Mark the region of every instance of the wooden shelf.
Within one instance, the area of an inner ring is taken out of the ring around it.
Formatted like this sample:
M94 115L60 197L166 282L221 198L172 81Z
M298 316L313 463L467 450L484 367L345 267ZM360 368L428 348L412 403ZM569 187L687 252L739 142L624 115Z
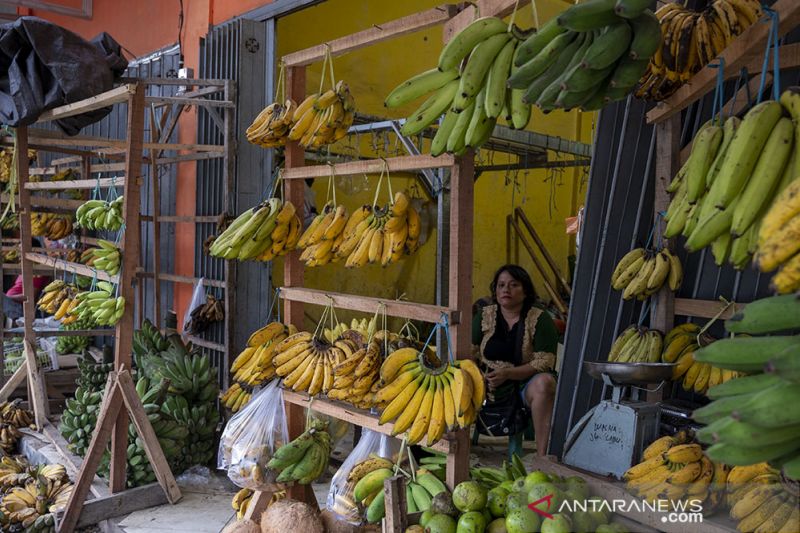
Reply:
M226 351L226 347L224 345L206 340L193 335L187 335L188 340L193 344L204 348L222 352Z
M24 185L27 190L58 190L81 189L93 189L98 186L101 188L120 187L124 187L125 181L123 176L118 178L87 179L81 180L51 181L29 182Z
M158 276L159 280L188 284L193 284L200 280L201 278L164 273L159 273ZM226 281L216 280L207 278L203 278L203 285L213 287L226 288ZM136 276L142 278L147 278L151 279L154 277L154 273L150 272L146 272L140 269L136 272Z
M388 316L417 320L433 323L440 322L443 315L447 317L449 325L455 325L460 323L461 313L457 310L434 305L353 295L298 287L282 287L279 294L281 298L291 301L325 306L332 305L337 308L370 313L375 313L383 305Z
M135 84L126 84L92 97L76 102L57 107L53 109L42 112L37 121L39 123L57 120L99 109L118 103L127 102L135 90Z
M676 298L674 306L674 314L677 315L701 318L714 318L719 313L726 304L717 300L702 300L696 299ZM728 319L737 312L744 308L746 304L735 303L718 317L720 319Z
M657 104L655 108L647 113L647 122L652 124L660 122L674 115L705 95L715 86L718 73L718 69L709 66L705 66L669 98ZM727 46L724 51L713 61L720 59L724 60L726 76L738 76L740 69L752 59L755 50L761 58L770 32L771 22L759 22L752 25ZM800 25L800 3L796 0L778 0L770 7L779 13L779 37L783 36Z
M73 212L86 201L82 200L65 199L39 196L32 196L30 198L31 207L40 207L52 209L52 210L62 212ZM0 197L0 202L7 204L10 200L7 193L3 193ZM15 204L19 205L18 201L15 200Z
M116 331L112 328L107 328L105 329L75 330L42 330L38 329L34 330L36 337L51 337L74 336L114 336ZM24 337L24 331L11 331L7 330L2 333L6 337Z
M388 168L388 172L399 172L441 168L454 166L456 158L448 153L437 157L426 155L401 156L391 158L366 160L328 165L328 164L287 168L283 172L282 176L284 180L326 177L330 176L332 172L338 176L378 173Z
M443 4L436 7L378 25L377 23L371 28L336 39L320 45L288 54L282 58L286 66L304 66L324 59L326 51L329 47L332 56L338 56L383 41L439 25L444 23L458 13L458 6L449 4Z
M391 432L394 426L393 422L381 425L377 424L380 416L344 403L317 397L311 398L307 393L300 393L283 389L284 400L290 403L311 409L322 414L329 415L341 420L363 427L382 434L391 436ZM431 447L436 450L445 453L450 453L454 451L454 444L444 438ZM396 438L402 438L401 434Z
M112 276L105 272L77 263L70 262L40 254L34 253L26 253L25 256L28 260L38 264L50 267L61 271L65 271L88 277L93 277L96 275L98 280L108 281L115 284L119 283L119 275Z

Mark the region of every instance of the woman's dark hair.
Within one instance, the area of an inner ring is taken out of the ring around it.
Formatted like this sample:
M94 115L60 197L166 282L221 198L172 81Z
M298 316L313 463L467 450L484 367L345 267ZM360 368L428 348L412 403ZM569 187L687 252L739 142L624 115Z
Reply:
M527 271L521 266L513 264L507 264L500 267L496 272L490 285L492 298L496 303L496 290L499 277L503 272L507 272L511 277L522 284L523 289L525 296L525 305L533 304L537 297L531 278Z

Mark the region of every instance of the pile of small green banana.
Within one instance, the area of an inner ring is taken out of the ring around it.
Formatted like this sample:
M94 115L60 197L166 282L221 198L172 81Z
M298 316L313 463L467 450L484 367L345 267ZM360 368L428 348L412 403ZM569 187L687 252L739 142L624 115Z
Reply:
M623 291L623 299L627 300L635 297L639 300L643 300L659 291L665 282L672 291L678 290L682 282L683 276L683 269L679 258L666 247L656 250L646 250L642 248L637 248L627 253L616 266L611 278L611 284L614 289Z
M615 340L611 347L608 357L608 362L633 363L655 363L660 361L663 342L662 335L659 331L636 325L631 325L622 332Z
M115 200L109 201L96 199L87 201L76 209L76 216L77 226L92 230L100 230L117 231L121 229L124 223L122 212L123 196L119 196Z
M771 281L771 285L780 295L800 290L800 221L800 180L795 180L790 184L776 197L772 206L762 219L759 233L755 259L761 271L767 272L778 269Z
M65 400L65 409L60 419L59 432L67 442L68 449L81 457L86 454L97 421L97 415L99 411L108 374L113 368L113 363L97 363L92 356L84 352L83 356L77 359L80 374L77 380L78 385L73 398Z
M216 428L220 417L213 398L204 402L196 402L192 406L184 396L176 395L169 395L163 403L161 409L162 413L181 427L186 433L176 439L183 444L177 459L180 465L187 467L198 464L203 465L209 464L216 455L215 438Z
M716 262L719 266L728 261L737 269L745 269L756 250L765 250L762 268L766 271L778 267L777 257L791 256L792 245L800 234L800 218L793 229L786 224L787 220L773 215L766 219L765 213L778 195L800 175L800 159L797 155L796 129L800 119L800 88L791 88L782 94L779 101L766 101L752 107L741 120L731 116L721 125L716 122L710 122L701 127L694 138L690 157L677 174L667 189L674 195L666 214L667 226L665 232L667 238L682 234L686 237L685 248L692 253L710 245Z
M302 484L310 484L326 471L332 447L331 435L326 430L326 425L315 420L305 432L295 439L276 449L266 467L280 472L276 480L279 484L293 481Z
M210 255L227 259L267 261L294 250L299 239L302 224L295 212L295 206L289 201L284 202L278 198L272 198L255 207L247 210L236 218L213 242L208 250Z
M692 413L694 420L709 425L697 434L701 440L712 445L707 450L709 457L730 465L741 466L767 461L790 479L800 480L800 414L795 407L800 401L800 335L781 335L777 333L800 328L800 300L794 295L780 295L752 302L726 322L726 328L730 333L760 336L739 336L720 340L694 353L696 360L724 369L744 372L748 375L722 384L709 390L708 395L714 401Z
M392 108L407 104L429 93L434 92L403 124L401 131L404 135L416 135L432 124L444 113L444 117L432 142L431 152L435 157L446 152L461 155L469 148L477 149L488 140L499 117L517 129L524 129L530 120L531 108L522 101L523 90L508 91L506 84L509 74L513 73L513 59L518 52L520 32L497 17L483 17L474 21L456 35L446 44L439 57L438 67L419 74L400 84L386 97L385 106ZM459 65L469 56L462 69Z
M121 296L115 297L115 286L105 281L98 281L96 290L92 290L79 293L74 298L79 302L77 306L70 310L68 314L88 323L104 326L114 326L121 318L125 310L125 298Z
M74 336L61 336L57 338L56 345L56 353L61 354L80 353L90 345L92 341L92 336L84 336L76 335ZM82 330L90 328L90 324L82 319L70 324L62 324L58 329L67 331L72 330Z
M121 256L120 251L115 244L103 239L98 239L98 243L99 247L91 248L92 253L95 259L92 264L96 269L103 271L112 276L116 275L120 272Z
M738 522L737 529L742 532L779 533L792 533L800 531L800 509L797 505L797 489L790 483L784 483L779 472L763 462L752 465L733 467L728 476L728 501L730 508L730 516Z
M647 7L650 3L633 0L587 0L568 8L556 18L549 21L521 45L514 63L516 68L507 82L510 87L524 91L523 101L539 106L545 112L557 109L599 110L607 103L623 99L634 90L661 42L661 31L658 19Z

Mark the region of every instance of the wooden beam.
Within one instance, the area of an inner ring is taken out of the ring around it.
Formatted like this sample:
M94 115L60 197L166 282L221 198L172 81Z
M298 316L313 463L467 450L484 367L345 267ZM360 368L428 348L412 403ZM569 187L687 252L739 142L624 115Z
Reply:
M225 350L225 346L221 344L213 342L191 335L187 335L188 339L195 345L205 348L217 351L224 352Z
M142 486L128 489L124 493L111 494L93 499L85 502L79 519L76 525L77 528L95 526L102 521L129 514L133 512L168 503L167 495L159 487L158 483L153 483Z
M112 139L100 137L78 135L69 137L54 131L38 129L30 129L29 139L31 143L40 142L47 148L54 150L56 146L105 147L111 147L115 153L123 152L128 143L123 139ZM178 151L186 150L190 151L223 153L224 149L221 145L211 145L187 143L154 143L150 142L143 145L145 149L173 150ZM109 151L96 148L88 152L84 151L79 153L98 157L100 153L105 157L110 158ZM13 142L11 137L0 137L0 139Z
M73 336L111 336L115 335L114 329L110 328L104 329L74 330L45 330L37 329L36 332L37 337L50 337ZM20 332L7 331L3 334L7 337L17 337L24 336L24 333Z
M162 215L155 217L159 222L166 223L216 223L220 217L218 216L167 216ZM140 220L144 222L152 222L155 218L150 215L140 215Z
M26 184L26 189L31 190L57 190L80 189L93 189L99 186L100 188L119 187L124 186L125 180L124 176L117 178L88 179L82 180L52 181L30 182Z
M467 26L478 17L495 16L502 18L512 13L516 5L518 10L529 4L531 0L520 0L517 4L517 0L477 0L469 5L462 11L445 24L443 34L443 41L446 43L457 33Z
M244 519L253 521L259 523L262 514L268 506L272 497L273 493L272 491L255 491L252 496L248 504Z
M385 523L384 532L389 533L404 533L408 525L407 520L407 508L405 476L394 476L384 480L385 508Z
M443 315L447 318L450 324L459 324L461 319L461 313L457 310L434 305L403 301L329 292L315 289L309 289L302 287L282 287L279 295L287 301L300 302L323 306L332 305L337 308L370 313L374 313L379 309L389 316L418 320L433 323L440 322Z
M18 386L24 382L27 375L27 363L25 359L23 359L20 365L7 380L0 389L0 402L5 402L17 388ZM4 332L4 337L9 336L9 332Z
M118 103L126 102L135 91L135 84L126 84L119 87L80 101L64 105L41 113L37 121L39 123L57 120L99 109Z
M178 283L193 284L200 280L201 278L164 273L159 273L158 279L164 281L169 281ZM213 287L226 288L226 282L224 281L203 278L203 285ZM139 269L136 273L137 277L150 279L154 278L155 274L150 272L144 272Z
M675 315L686 316L711 319L717 316L727 304L716 300L705 300L681 298L675 298L674 311ZM742 310L746 304L736 303L729 308L718 317L721 319L728 319L737 312Z
M85 202L81 200L66 199L47 197L30 195L30 205L33 207L45 207L54 210L66 212L72 212ZM0 203L7 204L10 200L7 193L3 193L0 197ZM19 204L15 199L15 204Z
M332 171L338 176L366 174L377 174L386 169L390 172L398 172L451 167L454 163L454 156L447 154L436 157L429 155L419 155L392 157L392 158L355 161L330 165L320 165L293 167L286 167L283 173L283 179L287 180L326 177L330 176Z
M301 66L310 64L321 60L325 57L326 49L330 49L331 56L337 56L397 37L439 25L447 21L458 12L457 6L450 4L443 4L433 8L391 21L375 25L371 28L336 39L326 43L285 55L283 59L286 66Z
M360 426L385 435L391 435L394 423L378 424L379 416L357 408L350 405L318 397L313 399L305 393L300 393L289 390L283 390L284 401L306 408L313 407L314 411ZM443 438L431 448L447 454L454 449L450 440Z
M146 96L146 103L150 104L154 103L159 104L175 104L192 105L205 107L236 108L236 103L222 100L211 100L203 98L180 96ZM218 89L212 92L217 92L220 90Z
M683 86L670 97L656 105L647 115L647 123L658 123L678 113L703 96L715 86L718 68L706 66L697 73ZM718 57L724 60L725 69L726 73L738 74L741 68L750 62L754 50L763 51L770 33L771 23L757 22L747 29L730 43ZM771 7L780 14L778 33L780 38L800 24L800 3L796 0L777 0Z
M148 459L154 473L169 503L176 504L182 497L181 492L175 480L163 451L136 389L132 378L128 370L124 369L117 374L117 384L130 417L142 442Z
M69 476L74 479L79 472L83 463L83 459L70 451L68 447L68 443L52 423L48 420L42 428L42 432L56 449L63 459L63 463ZM90 492L96 497L105 497L111 494L105 482L95 475L90 486Z
M50 257L42 254L32 253L25 253L25 258L32 262L50 267L54 269L69 272L88 277L92 277L96 275L98 280L108 281L115 284L119 283L120 276L116 275L112 276L107 273L82 264L66 261L62 259Z

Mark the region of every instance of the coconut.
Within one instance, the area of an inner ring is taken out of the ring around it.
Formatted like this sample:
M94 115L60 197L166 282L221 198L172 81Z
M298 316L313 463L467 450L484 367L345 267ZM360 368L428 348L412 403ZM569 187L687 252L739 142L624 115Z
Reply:
M308 533L324 533L324 529L317 510L305 503L293 500L280 500L269 506L261 518L261 533L285 533L293 531Z
M231 523L224 528L221 533L260 533L261 530L258 524L250 520L244 519Z
M321 511L320 518L324 528L325 533L359 533L360 528L349 523L343 520L338 519L335 514L326 509Z

